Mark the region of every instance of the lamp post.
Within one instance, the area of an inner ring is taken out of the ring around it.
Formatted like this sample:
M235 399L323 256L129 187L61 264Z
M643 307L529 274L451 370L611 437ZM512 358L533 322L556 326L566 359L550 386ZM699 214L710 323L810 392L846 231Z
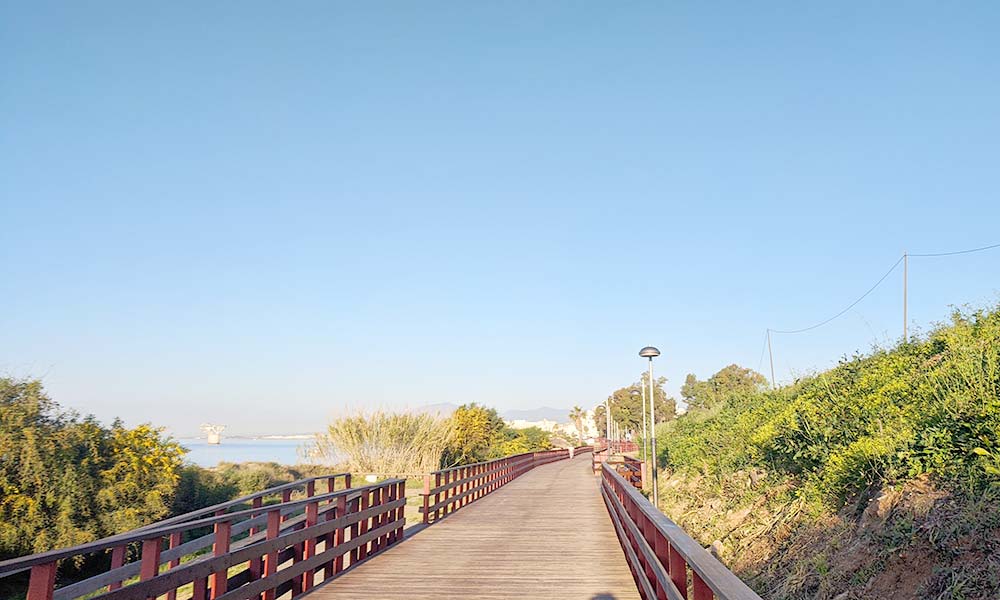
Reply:
M641 436L642 438L642 460L645 465L647 458L647 445L648 441L646 413L645 392L645 386L641 386L642 388L641 392L633 388L629 394L634 398L641 395L642 428Z
M658 469L656 455L655 418L655 399L653 369L653 359L661 354L658 349L652 346L648 346L640 349L639 356L649 360L648 370L650 415L651 444L653 498L654 506L658 509Z
M606 452L609 458L611 454L611 430L612 426L611 411L611 395L606 400Z

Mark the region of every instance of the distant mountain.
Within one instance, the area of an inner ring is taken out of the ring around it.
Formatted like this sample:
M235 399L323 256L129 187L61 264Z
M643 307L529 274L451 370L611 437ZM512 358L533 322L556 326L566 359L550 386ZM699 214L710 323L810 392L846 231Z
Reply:
M568 422L570 409L563 408L543 407L529 409L512 409L501 412L501 416L507 420L514 420L535 421L548 420L563 423Z

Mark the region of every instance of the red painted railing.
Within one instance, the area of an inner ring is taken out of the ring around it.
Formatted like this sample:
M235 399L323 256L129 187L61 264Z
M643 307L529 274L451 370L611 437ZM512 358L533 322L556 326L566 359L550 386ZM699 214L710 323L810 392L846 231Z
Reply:
M595 450L592 455L592 466L595 474L599 474L603 464L608 463L620 475L637 489L641 490L645 488L646 474L646 465L639 459L625 455L613 454L606 447Z
M638 443L634 441L621 439L612 439L610 441L602 437L595 440L595 447L606 447L611 446L612 454L638 452L639 448Z
M569 449L557 449L516 455L479 463L440 470L425 476L423 495L423 506L419 509L423 514L423 523L435 521L488 494L535 467L571 457ZM592 450L591 446L582 446L573 449L573 456Z
M602 481L601 492L640 593L645 600L686 600L691 592L694 600L761 600L758 595L667 517L653 506L647 499L608 464L604 464L601 469Z
M405 482L398 478L363 487L334 490L336 478L343 478L349 487L350 475L340 474L299 481L167 520L123 534L71 548L0 562L0 577L31 569L26 600L66 600L83 596L106 599L165 598L176 600L181 587L190 587L184 596L193 600L251 598L271 600L290 590L293 596L310 589L318 578L325 581L349 566L378 553L403 538ZM104 573L55 589L58 561L103 553L111 553L111 567ZM326 480L328 492L316 495L316 482ZM140 548L136 561L126 562L129 548ZM306 497L292 501L292 492L300 488ZM211 547L211 556L195 556L199 551ZM281 499L276 503L263 505L264 498ZM199 535L208 528L212 533Z
M646 466L642 460L627 456L622 456L617 458L620 462L613 460L609 463L613 466L618 474L635 488L639 490L644 489L645 483Z

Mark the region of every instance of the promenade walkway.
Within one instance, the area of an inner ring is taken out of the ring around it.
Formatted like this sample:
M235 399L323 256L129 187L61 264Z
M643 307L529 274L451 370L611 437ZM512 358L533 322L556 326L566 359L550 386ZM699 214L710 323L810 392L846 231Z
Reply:
M603 600L628 600L640 598L591 468L590 453L570 461L564 460L537 467L501 488L388 549L377 558L377 567L363 564L307 594L311 600L365 598L487 598Z

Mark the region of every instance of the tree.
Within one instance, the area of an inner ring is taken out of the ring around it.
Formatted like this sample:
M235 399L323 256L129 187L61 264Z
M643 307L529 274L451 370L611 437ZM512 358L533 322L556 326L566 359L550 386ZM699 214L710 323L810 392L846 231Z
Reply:
M705 409L710 408L733 397L741 397L762 391L767 387L767 380L763 375L750 369L731 364L725 367L714 374L706 381L699 381L694 374L688 374L681 389L682 397L690 409Z
M574 406L572 410L569 413L569 417L576 427L578 435L579 444L582 445L584 437L583 432L583 420L587 414L580 406Z
M494 457L495 451L505 440L504 433L506 425L495 409L481 406L475 403L459 406L451 416L451 429L450 438L443 455L442 463L447 467L484 461Z
M642 389L644 385L648 397L648 375L643 372L640 381L614 391L611 397L611 408L612 418L616 421L627 431L641 432L643 418L643 400ZM654 406L657 423L668 421L676 418L676 401L667 395L663 387L666 381L666 377L659 377L655 379L654 392L655 401ZM595 423L601 436L606 436L606 414L605 403L595 406L594 417ZM633 390L640 393L632 395ZM645 410L648 410L648 398ZM649 416L647 412L647 421Z
M503 436L505 440L490 454L490 458L497 458L530 452L544 450L552 448L551 433L534 426L522 429L505 428Z
M149 424L128 430L118 421L108 429L91 416L84 417L62 410L45 395L40 382L0 378L0 558L22 555L82 543L144 525L168 515L178 480L184 449Z

